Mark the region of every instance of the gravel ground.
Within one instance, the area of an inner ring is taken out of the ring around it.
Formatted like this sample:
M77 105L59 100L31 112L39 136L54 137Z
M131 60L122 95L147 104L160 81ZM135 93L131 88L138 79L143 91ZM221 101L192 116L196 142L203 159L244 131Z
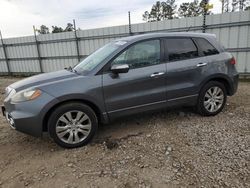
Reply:
M212 187L250 187L250 83L241 82L237 95L229 98L225 110L215 117L202 117L194 113L189 109L183 109L146 114L120 120L108 125L102 126L91 144L85 147L70 150L62 149L52 142L48 136L41 138L36 138L11 130L2 116L0 120L0 187L118 187ZM9 84L18 79L0 78L0 84L1 90ZM2 94L0 100L4 100Z

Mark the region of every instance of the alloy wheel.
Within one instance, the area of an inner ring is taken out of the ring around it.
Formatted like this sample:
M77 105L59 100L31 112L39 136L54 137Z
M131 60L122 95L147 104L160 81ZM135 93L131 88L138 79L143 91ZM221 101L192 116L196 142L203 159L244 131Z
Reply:
M217 111L222 107L224 100L224 93L222 89L219 87L215 86L210 88L206 91L204 98L204 106L206 109L208 111L212 113Z
M92 126L91 120L90 119L87 114L81 111L71 111L64 113L58 120L56 124L56 133L59 139L64 142L70 144L76 144L81 142L87 138L87 137L90 133Z

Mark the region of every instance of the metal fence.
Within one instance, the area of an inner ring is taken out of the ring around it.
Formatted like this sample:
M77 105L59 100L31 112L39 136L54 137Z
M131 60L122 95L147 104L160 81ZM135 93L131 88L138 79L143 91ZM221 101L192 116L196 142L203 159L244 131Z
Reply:
M129 36L129 25L124 25L122 26L118 26L78 31L74 32L66 32L54 34L47 34L43 35L12 38L3 39L0 43L0 74L4 75L9 74L36 74L42 72L49 72L62 69L65 67L72 66L78 63L80 59L85 57L103 45L115 39L127 36ZM237 69L242 74L250 74L250 11L237 12L220 14L207 16L206 27L206 32L216 34L217 38L229 51L233 53L237 60ZM187 18L161 21L157 22L134 24L131 25L132 34L139 34L153 32L177 32L181 31L202 32L203 17L193 17L191 18Z

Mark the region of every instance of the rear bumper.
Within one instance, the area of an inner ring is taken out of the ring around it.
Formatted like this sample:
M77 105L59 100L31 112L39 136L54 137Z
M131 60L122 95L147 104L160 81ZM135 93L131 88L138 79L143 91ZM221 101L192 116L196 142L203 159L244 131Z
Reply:
M238 89L239 75L240 74L237 74L232 77L232 82L230 91L229 95L231 96L235 94L236 93Z

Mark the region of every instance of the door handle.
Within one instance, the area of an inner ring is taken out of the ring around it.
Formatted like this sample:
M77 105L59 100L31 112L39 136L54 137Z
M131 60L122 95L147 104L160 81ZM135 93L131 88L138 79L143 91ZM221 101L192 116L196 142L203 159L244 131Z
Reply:
M208 64L206 63L198 63L197 66L198 67L206 66Z
M157 72L150 75L150 77L153 77L151 78L156 77L163 75L165 73L163 72Z

